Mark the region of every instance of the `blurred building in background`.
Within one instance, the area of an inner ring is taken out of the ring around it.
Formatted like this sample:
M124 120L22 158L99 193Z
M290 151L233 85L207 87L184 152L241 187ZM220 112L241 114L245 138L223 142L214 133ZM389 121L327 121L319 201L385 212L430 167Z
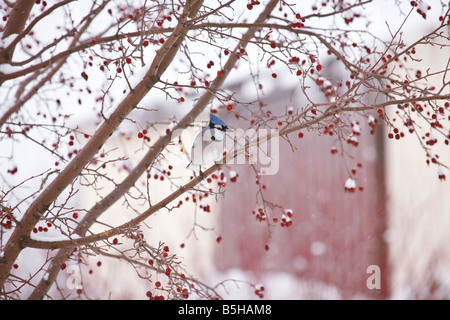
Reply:
M383 299L388 297L389 287L388 251L384 237L387 227L384 162L383 129L378 127L376 134L370 134L370 128L364 118L359 118L362 134L358 138L358 147L332 136L321 134L317 131L302 130L303 138L298 138L298 132L289 136L290 143L280 140L279 170L276 175L261 176L258 185L253 169L249 166L236 165L232 168L239 174L236 186L229 186L225 198L220 204L219 227L223 240L215 255L215 266L223 272L235 268L250 273L263 284L267 278L271 285L264 288L268 297L297 299L306 298L366 298ZM289 93L278 87L271 96L267 108L275 113L289 104ZM267 204L267 221L259 221L254 212L263 206L258 194L261 186L265 201L281 206L271 208ZM369 267L374 265L380 268L380 289L367 288L367 280L372 274ZM285 208L292 210L291 226L280 226ZM351 177L355 182L355 190L346 188L346 181Z

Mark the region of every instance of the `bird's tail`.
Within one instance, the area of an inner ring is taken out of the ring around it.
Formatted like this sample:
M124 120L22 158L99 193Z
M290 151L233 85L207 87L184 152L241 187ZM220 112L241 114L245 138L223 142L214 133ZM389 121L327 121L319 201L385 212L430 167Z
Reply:
M186 168L190 170L197 170L199 167L199 165L195 164L191 161L187 166Z

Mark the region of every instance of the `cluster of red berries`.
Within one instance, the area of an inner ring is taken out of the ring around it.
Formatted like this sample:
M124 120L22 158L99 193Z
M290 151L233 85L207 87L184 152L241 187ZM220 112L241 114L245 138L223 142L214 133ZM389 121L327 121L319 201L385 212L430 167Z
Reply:
M2 208L0 216L1 226L6 229L11 229L12 227L12 221L11 212L9 208L3 207Z
M148 142L150 141L150 137L147 136L148 131L145 129L141 130L143 131L138 132L138 135L137 135L139 139L143 139Z
M260 1L258 0L250 0L252 1L247 4L247 8L248 10L252 10L254 5L259 5L260 3Z
M263 285L257 285L255 286L255 290L254 292L258 297L262 299L264 297L263 293L265 289Z

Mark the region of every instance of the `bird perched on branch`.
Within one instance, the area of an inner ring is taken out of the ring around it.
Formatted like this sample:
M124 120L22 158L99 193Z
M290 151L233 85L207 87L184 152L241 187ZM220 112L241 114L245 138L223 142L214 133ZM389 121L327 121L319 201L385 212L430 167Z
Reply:
M191 161L187 167L188 169L192 170L201 169L201 166L210 166L214 164L223 156L225 135L228 128L225 122L221 119L213 114L210 114L210 120L207 126L198 133L193 143L191 151Z

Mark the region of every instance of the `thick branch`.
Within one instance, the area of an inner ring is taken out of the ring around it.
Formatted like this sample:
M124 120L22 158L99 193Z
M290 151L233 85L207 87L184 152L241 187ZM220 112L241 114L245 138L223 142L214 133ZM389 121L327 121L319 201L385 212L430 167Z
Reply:
M171 141L171 136L163 136L151 147L147 153L125 180L99 202L94 205L79 225L75 231L79 235L84 235L97 218L118 200L129 188L135 184L137 180L153 162L160 153L167 145ZM194 121L194 120L205 108L220 88L236 63L238 58L237 55L231 55L223 68L223 75L217 78L211 83L210 90L204 93L202 97L197 102L191 111L182 119L178 122L177 129L185 128ZM60 269L59 266L63 256L67 255L73 247L75 243L69 242L68 248L60 250L57 255L58 259L54 260L50 268L50 277L46 280L43 278L29 299L40 299L45 293L56 278L56 276ZM278 0L272 0L256 20L255 22L262 22L268 18L270 14L277 4ZM242 38L236 48L245 47L254 35L256 28L249 28ZM161 209L152 207L151 210ZM170 195L173 196L177 197L180 195Z
M68 56L66 56L60 60L49 65L51 67L49 72L45 75L30 89L25 93L24 93L26 85L34 79L39 77L39 73L37 72L31 76L27 80L22 82L21 86L17 89L16 94L17 100L12 106L8 108L4 114L0 116L0 129L4 124L11 116L13 114L19 111L21 107L37 93L41 89L44 84L51 80L56 73L60 70L67 60ZM105 2L100 6L92 11L89 18L75 35L73 39L69 45L69 50L73 49L77 44L80 38L88 28L91 24L91 23L97 15L105 6L107 2Z
M12 10L3 34L3 39L13 34L17 34L21 33L24 28L26 22L33 6L35 2L30 0L17 0ZM0 64L11 61L12 57L15 47L15 45L11 45L0 53Z
M106 119L83 148L79 151L77 155L55 179L33 202L25 213L19 225L16 227L4 248L4 256L0 258L0 287L2 287L16 258L24 247L21 241L28 236L35 225L44 214L47 209L57 198L63 191L81 172L85 166L93 157L126 117L158 81L175 56L188 30L184 24L186 20L195 16L194 8L198 9L203 0L194 0L186 2L185 9L174 31L157 53L149 69L143 79L122 101L108 119Z

